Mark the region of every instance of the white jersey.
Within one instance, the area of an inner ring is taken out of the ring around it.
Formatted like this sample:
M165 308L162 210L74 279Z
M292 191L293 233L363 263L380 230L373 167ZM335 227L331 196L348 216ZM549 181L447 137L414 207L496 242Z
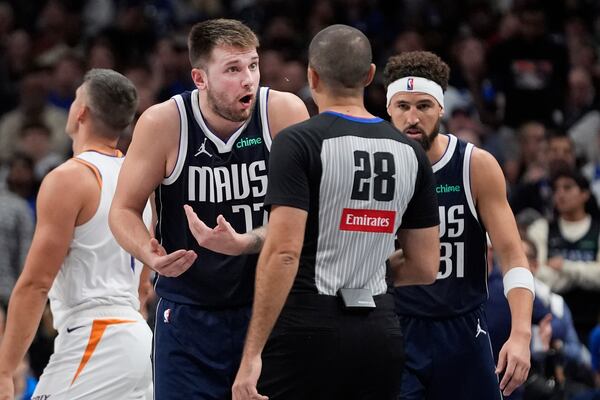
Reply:
M142 264L120 247L110 230L108 222L108 214L116 188L119 172L125 157L107 155L92 151L87 151L78 155L74 160L87 165L98 171L101 190L100 200L97 211L90 220L75 228L69 251L49 293L50 304L54 319L54 327L59 330L69 316L99 306L129 306L139 311L138 289ZM143 219L148 227L151 222L151 211L148 203L145 209Z

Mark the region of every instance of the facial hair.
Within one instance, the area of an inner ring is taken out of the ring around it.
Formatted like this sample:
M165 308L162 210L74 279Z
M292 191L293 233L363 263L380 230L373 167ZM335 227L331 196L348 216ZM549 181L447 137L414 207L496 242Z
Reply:
M249 109L240 111L238 110L234 110L234 108L225 104L225 102L218 96L213 93L210 88L207 88L207 101L209 106L212 110L214 112L221 117L229 121L236 122L243 122L247 120L252 113L255 106L256 98L253 96L252 105Z
M419 138L414 140L420 143L422 147L426 152L429 151L435 139L439 134L440 127L441 123L441 118L438 118L435 125L430 133L426 133L422 131L422 133ZM410 127L406 129L417 128L414 126Z

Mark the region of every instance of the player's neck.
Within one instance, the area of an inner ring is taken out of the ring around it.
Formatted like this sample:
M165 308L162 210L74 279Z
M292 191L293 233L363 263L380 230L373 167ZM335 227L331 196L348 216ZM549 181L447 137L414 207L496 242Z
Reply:
M435 138L430 148L427 152L427 155L431 164L434 164L441 159L445 152L449 143L449 139L447 135L438 134Z
M118 151L116 147L117 145L117 140L115 140L94 136L86 136L82 135L80 136L75 136L73 139L73 145L72 147L74 155L80 154L86 151L96 151L104 154L113 155L117 155Z

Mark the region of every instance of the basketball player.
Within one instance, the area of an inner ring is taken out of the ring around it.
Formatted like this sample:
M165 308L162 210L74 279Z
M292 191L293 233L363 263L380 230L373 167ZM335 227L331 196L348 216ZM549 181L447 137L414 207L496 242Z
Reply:
M273 145L266 203L272 207L267 238L258 263L254 307L241 365L233 389L234 399L363 399L395 399L403 362L402 337L392 295L387 293L386 260L393 253L396 233L404 251L405 262L396 279L397 284L432 283L436 276L439 257L438 216L433 175L425 154L419 146L398 133L389 123L370 114L364 107L363 92L375 74L369 41L359 30L345 25L333 25L319 32L310 43L308 76L312 94L321 113L308 121L288 128L276 138Z
M512 212L506 198L505 180L497 162L490 154L449 134L440 134L440 121L444 110L443 92L447 87L449 68L440 58L430 52L407 52L389 59L384 72L387 86L388 111L394 125L407 136L418 141L427 152L435 175L440 221L441 254L437 281L432 285L396 289L396 308L401 320L406 345L407 363L402 382L402 399L501 399L500 389L507 396L527 378L530 362L529 344L531 333L530 326L534 286ZM504 276L504 290L510 306L512 322L511 335L501 350L495 370L483 307L487 297L486 230L489 235ZM501 374L500 383L497 374Z
M123 247L160 273L155 285L159 299L155 331L154 374L156 399L225 399L231 396L231 386L238 367L250 313L257 255L262 245L263 228L252 231L266 223L266 212L263 207L267 184L268 157L273 135L289 125L309 118L302 100L294 95L259 87L258 40L253 32L239 21L218 19L201 22L192 28L188 41L193 80L197 89L174 97L147 110L137 124L126 162L123 167L110 217L112 230ZM158 219L156 233L162 257L153 257L150 237L140 218L145 200L155 190ZM197 214L213 234L197 240L188 228L184 205L191 206L188 212ZM170 268L178 272L188 270L178 277L163 273L156 266Z
M108 215L123 157L115 148L121 132L132 122L137 104L137 94L133 85L127 78L111 70L93 69L86 74L69 111L66 130L73 140L74 157L49 173L40 186L37 203L37 224L32 244L22 273L11 296L6 332L0 348L0 399L13 399L12 375L25 354L34 336L48 297L58 335L53 354L39 381L33 399L69 400L78 399L151 399L152 373L150 357L152 333L139 312L138 287L142 265L119 247L108 227ZM146 223L150 224L151 212L148 206L144 212Z

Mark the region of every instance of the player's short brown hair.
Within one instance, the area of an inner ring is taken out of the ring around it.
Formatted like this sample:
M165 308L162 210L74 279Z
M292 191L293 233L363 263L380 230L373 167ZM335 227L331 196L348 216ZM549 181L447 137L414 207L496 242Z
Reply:
M212 19L198 23L192 27L188 37L188 46L190 63L194 67L202 67L209 59L213 49L217 46L229 46L244 49L259 48L259 41L257 37L251 29L240 21L232 19Z

